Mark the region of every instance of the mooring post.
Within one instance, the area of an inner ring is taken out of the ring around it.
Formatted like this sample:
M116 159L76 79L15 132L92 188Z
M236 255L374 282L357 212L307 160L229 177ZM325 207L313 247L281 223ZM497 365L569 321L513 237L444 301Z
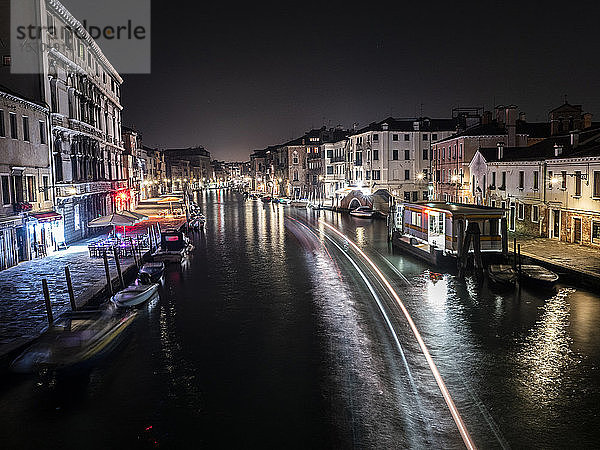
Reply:
M71 307L72 311L76 311L77 309L75 301L74 293L72 283L70 271L69 266L65 267L65 273L68 291Z
M516 270L517 264L517 239L515 238L513 238L513 266Z
M43 294L44 296L45 304L49 325L52 325L53 321L53 316L51 307L49 291L47 281L46 279L42 279Z
M106 277L110 295L112 298L113 294L113 289L109 266L108 261L107 254L106 250L104 250L103 255L105 270Z
M118 255L118 250L115 246L113 250L115 260L118 274L122 290L123 289L125 288L124 283L121 267L120 262Z
M521 267L522 266L521 259L521 247L519 243L518 245L518 270L519 280L521 277L522 272Z

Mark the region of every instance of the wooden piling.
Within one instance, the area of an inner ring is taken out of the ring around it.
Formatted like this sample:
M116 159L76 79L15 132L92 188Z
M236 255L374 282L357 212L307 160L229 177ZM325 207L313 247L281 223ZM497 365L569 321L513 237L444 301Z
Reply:
M70 302L71 307L72 311L76 311L77 309L75 301L74 293L73 289L71 276L69 266L65 267L65 272L66 280L68 291Z
M516 238L513 238L513 268L517 269L517 242Z
M44 296L45 304L49 325L52 325L53 321L53 316L51 306L49 291L47 281L46 279L42 279L43 294Z
M115 247L113 250L115 260L118 274L121 287L123 290L125 288L124 281L121 268L120 261L118 255L118 249Z
M520 280L522 273L521 251L521 247L519 243L518 245L518 275Z
M106 250L104 250L103 255L105 270L106 277L110 295L112 297L114 293L113 292L112 280L111 279L110 272Z

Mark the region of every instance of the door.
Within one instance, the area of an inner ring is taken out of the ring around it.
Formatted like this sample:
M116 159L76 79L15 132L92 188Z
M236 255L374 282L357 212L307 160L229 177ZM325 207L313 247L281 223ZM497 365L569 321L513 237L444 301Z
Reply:
M580 244L581 242L582 227L582 223L581 218L574 218L574 233L573 242L576 243Z
M560 233L560 210L553 210L553 232L552 237L556 239L559 239Z

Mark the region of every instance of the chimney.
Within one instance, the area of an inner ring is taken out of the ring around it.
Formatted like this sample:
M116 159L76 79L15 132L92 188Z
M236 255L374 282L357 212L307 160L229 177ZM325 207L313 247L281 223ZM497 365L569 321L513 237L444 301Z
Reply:
M413 124L413 130L415 131L419 131L420 127L420 125L419 121L414 121Z
M388 125L387 123L383 123L382 125L382 129L383 131L387 131L389 126Z
M505 123L505 121L506 107L502 105L499 105L495 107L495 119L499 124L501 123Z
M592 126L592 114L590 113L584 113L583 116L584 123L583 128L586 129Z
M518 119L523 122L526 122L526 114L524 112L520 112L518 116Z
M504 155L504 146L505 144L501 142L500 142L498 143L497 144L497 158L498 160L502 160Z
M563 150L563 146L558 144L559 143L555 143L554 147L554 151L555 157L557 157L561 155Z
M570 134L570 143L572 148L576 148L579 144L579 133L576 131L571 131Z
M517 108L514 104L506 107L505 112L505 124L508 137L508 148L516 147L516 126Z
M482 124L485 125L490 124L492 120L492 115L491 111L484 111L482 118Z

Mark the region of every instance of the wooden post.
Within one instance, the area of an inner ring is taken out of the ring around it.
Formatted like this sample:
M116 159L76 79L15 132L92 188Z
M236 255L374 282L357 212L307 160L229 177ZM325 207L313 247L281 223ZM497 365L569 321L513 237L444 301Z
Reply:
M521 265L522 267L521 258L521 247L519 243L518 246L518 275L520 280L522 274Z
M517 241L515 237L513 240L513 268L515 268L516 270L517 264Z
M115 260L118 274L121 287L123 290L125 288L124 283L121 267L120 262L118 255L118 249L114 246L113 251Z
M507 220L504 216L501 220L501 227L502 249L502 253L505 259L508 255L508 235Z
M53 321L53 316L51 307L49 291L46 279L42 279L43 294L44 296L46 310L48 319L49 325L52 325Z
M72 283L70 271L69 266L65 267L65 273L68 290L69 297L72 311L76 311L77 309L75 301L74 293Z
M104 249L103 256L105 269L106 277L110 295L112 298L113 294L114 296L112 283L111 279L109 266L107 257L107 253Z

